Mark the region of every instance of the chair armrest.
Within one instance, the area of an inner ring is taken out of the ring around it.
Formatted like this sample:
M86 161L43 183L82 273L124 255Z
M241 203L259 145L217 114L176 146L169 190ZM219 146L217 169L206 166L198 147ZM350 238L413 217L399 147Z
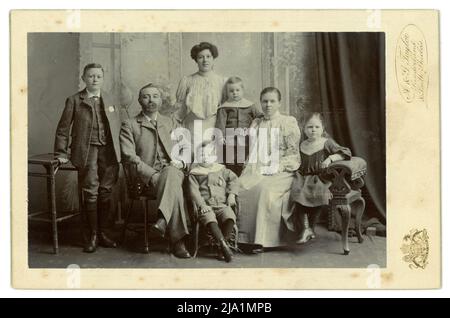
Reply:
M134 199L138 199L140 197L146 197L150 199L155 199L156 197L150 187L142 180L137 171L137 163L129 162L122 162L125 177L127 186L127 190L130 197Z
M337 170L344 169L346 177L348 177L350 181L354 180L363 176L366 174L367 164L365 160L361 158L357 157L353 157L349 160L336 161L330 164L327 170L330 173Z
M367 172L367 164L365 160L361 158L357 157L353 157L349 160L344 160L331 163L325 171L322 176L325 179L331 181L330 191L332 192L333 196L337 195L340 196L345 195L349 193L353 190L358 190L364 186L364 182L363 178Z

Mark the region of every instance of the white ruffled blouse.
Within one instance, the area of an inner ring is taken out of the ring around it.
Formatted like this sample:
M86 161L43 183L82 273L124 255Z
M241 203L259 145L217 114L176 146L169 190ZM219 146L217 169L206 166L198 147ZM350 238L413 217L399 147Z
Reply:
M176 97L177 101L176 106L178 108L176 117L180 120L183 120L189 113L193 113L198 119L207 119L215 115L222 100L224 86L227 78L218 75L213 72L206 74L201 74L197 72L191 75L182 77L177 90Z
M300 167L300 154L299 150L300 132L296 119L292 116L287 116L279 113L269 120L265 118L256 118L252 123L251 128L257 129L259 136L259 130L262 128L268 131L275 128L279 130L280 133L278 142L279 158L279 164L278 173L283 172L294 172ZM247 164L242 174L248 172L255 173L258 167L264 164L258 160L256 164ZM271 134L268 132L269 144L275 142L271 140ZM251 171L244 171L249 170Z

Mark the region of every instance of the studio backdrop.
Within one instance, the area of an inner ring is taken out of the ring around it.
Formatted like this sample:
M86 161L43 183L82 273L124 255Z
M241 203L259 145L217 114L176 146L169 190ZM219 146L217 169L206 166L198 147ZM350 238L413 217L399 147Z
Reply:
M63 110L65 98L82 88L81 73L84 65L93 62L101 63L105 70L105 89L122 107L122 116L134 116L141 110L137 100L139 88L150 82L163 84L169 97L164 106L169 113L174 102L178 83L182 76L197 72L197 66L190 56L190 47L202 41L208 41L218 46L219 54L215 64L215 71L224 76L238 76L243 79L246 98L257 102L262 88L272 86L279 88L282 94L282 112L296 117L300 124L304 111L320 111L324 113L329 134L340 144L350 147L355 155L364 158L368 164L368 172L363 195L368 203L365 217L376 217L384 224L386 218L385 153L385 39L383 33L79 33L28 33L28 145L29 155L52 152L56 126ZM76 174L67 172L58 174L57 201L58 207L66 210L77 209ZM41 209L46 195L42 181L29 178L29 209ZM116 187L116 207L119 218L124 189L123 179Z

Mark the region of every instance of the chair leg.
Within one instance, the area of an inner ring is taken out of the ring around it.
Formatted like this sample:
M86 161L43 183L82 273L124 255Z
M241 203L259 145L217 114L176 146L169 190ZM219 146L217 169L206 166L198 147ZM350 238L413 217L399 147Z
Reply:
M126 235L126 231L128 227L129 223L130 217L132 213L133 206L134 200L130 199L126 210L126 214L122 230L121 239L121 244L123 244L125 243Z
M338 205L336 208L340 213L342 217L342 225L341 238L344 251L344 255L348 255L350 252L348 241L348 234L350 219L351 213L350 206L348 205Z
M146 199L142 200L142 201L144 209L144 253L148 254L149 253L149 249L148 230L148 202Z
M194 250L193 257L194 259L197 255L199 247L199 237L200 223L197 221L195 225L194 242Z
M351 204L352 211L355 211L355 229L358 240L359 243L363 243L364 239L362 235L361 229L362 217L363 214L365 209L365 202L364 198L361 197L361 198Z
M239 232L237 224L234 224L234 233L232 234L233 236L233 246L236 251L238 250L238 244Z

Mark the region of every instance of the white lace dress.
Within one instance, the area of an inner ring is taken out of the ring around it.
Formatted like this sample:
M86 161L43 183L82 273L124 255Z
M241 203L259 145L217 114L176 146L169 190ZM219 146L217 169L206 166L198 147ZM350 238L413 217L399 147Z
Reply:
M198 72L191 75L183 77L179 84L176 95L177 102L176 103L177 110L175 114L176 118L182 122L183 126L189 130L191 134L191 139L194 135L194 120L202 120L202 134L206 129L215 127L217 110L222 101L223 91L226 80L226 78L211 72L205 75Z
M279 129L279 141L269 140L270 143L278 142L279 156L278 170L274 175L266 176L261 173L264 163L258 161L252 164L247 164L240 178L241 188L238 198L240 210L238 218L239 236L239 242L260 245L264 247L274 247L286 245L288 236L287 230L294 231L294 226L292 220L292 205L289 200L291 186L295 173L300 164L299 144L300 136L300 131L295 117L278 114L275 118L268 120L261 118L255 119L252 124L258 131L265 132L261 128Z

